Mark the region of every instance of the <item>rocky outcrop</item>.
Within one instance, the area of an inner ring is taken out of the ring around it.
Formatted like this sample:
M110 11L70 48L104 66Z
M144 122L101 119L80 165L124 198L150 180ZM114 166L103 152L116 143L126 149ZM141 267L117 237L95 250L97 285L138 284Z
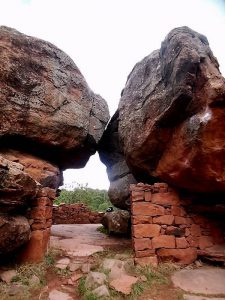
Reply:
M105 131L100 141L99 146L99 155L101 160L107 167L107 172L110 183L108 194L111 202L115 206L122 209L129 209L130 205L130 193L129 188L130 184L136 183L136 179L134 177L131 173L125 159L122 147L120 143L119 138L118 129L119 115L118 110L112 118Z
M49 187L53 189L58 189L59 186L62 185L63 181L62 173L57 166L48 162L44 160L27 153L23 153L19 151L11 150L5 150L0 152L5 158L13 162L19 163L23 167L23 171L28 174L36 181L40 183L42 187Z
M219 70L219 65L210 48L206 37L186 27L181 27L171 31L162 43L160 50L156 50L136 65L129 76L119 104L119 137L126 160L135 177L143 178L150 183L152 178L157 178L179 188L183 188L193 192L225 192L225 177L224 173L225 159L225 120L224 116L225 98L225 81Z
M0 219L0 230L2 230L2 239L0 239L0 249L2 255L20 248L20 253L17 253L20 260L33 262L42 260L47 248L52 220L52 207L58 187L62 184L62 171L67 168L77 168L85 166L90 156L95 153L99 141L109 118L108 108L105 100L91 91L84 78L75 64L66 54L50 43L23 34L13 29L5 27L0 27L0 117L1 121L0 128L0 214L4 213L4 218Z
M0 154L0 212L5 212L20 209L20 208L28 205L28 201L32 199L36 195L38 187L38 184L33 178L23 171L23 166L18 163L12 162L4 158Z
M83 167L89 158L95 151L109 117L107 104L99 95L95 95L90 89L81 73L69 56L50 43L22 34L15 30L5 27L0 27L0 81L1 85L0 110L0 139L1 147L19 150L23 152L27 152L51 162L63 169L70 167Z
M21 216L9 216L5 214L0 214L0 252L1 256L4 254L11 252L16 249L18 248L25 243L30 239L30 232L31 234L30 226L27 219L25 217Z

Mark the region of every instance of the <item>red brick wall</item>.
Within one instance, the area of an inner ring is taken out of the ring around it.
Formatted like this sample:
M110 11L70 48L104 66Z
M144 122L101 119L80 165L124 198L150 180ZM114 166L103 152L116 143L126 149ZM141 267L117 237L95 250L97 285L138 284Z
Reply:
M37 262L42 261L47 250L52 222L52 212L53 202L55 198L55 190L45 187L46 188L41 188L37 194L36 198L32 200L30 207L27 212L27 217L29 221L31 228L31 237L28 243L23 246L19 255L20 262Z
M191 208L193 204L191 199L181 199L177 192L164 183L156 183L153 185L147 185L140 183L136 185L131 185L131 206L132 236L133 246L135 253L135 259L138 264L157 264L158 260L172 260L184 264L192 263L196 258L208 248L216 244L224 244L224 228L218 225L216 220L210 219L198 213L192 212Z
M53 224L87 224L91 223L96 224L101 223L101 220L104 214L105 213L91 211L86 205L82 204L61 204L61 205L53 207Z

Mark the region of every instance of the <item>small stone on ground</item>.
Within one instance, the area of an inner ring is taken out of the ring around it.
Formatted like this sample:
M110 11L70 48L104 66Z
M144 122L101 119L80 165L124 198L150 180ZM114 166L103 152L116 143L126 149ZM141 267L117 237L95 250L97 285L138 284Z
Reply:
M91 272L87 275L85 283L85 287L88 289L93 289L99 286L104 285L104 284L107 280L107 278L105 274L104 273L96 272Z
M0 274L0 278L3 282L10 283L15 276L17 276L17 272L14 270L6 270L8 271L4 271Z
M110 287L111 287L117 291L122 293L126 295L128 295L130 294L132 289L132 285L136 283L139 280L136 277L124 274L119 278L111 281L110 283Z
M183 290L187 292L198 294L209 295L225 295L225 269L217 268L200 268L202 269L188 270L183 270L175 272L172 277L172 281L175 287L181 288Z
M49 296L48 300L73 300L73 298L69 295L60 291L56 290L52 290L49 294Z
M211 298L204 296L187 295L186 295L182 296L184 297L184 300L225 300L225 298Z
M107 289L106 285L101 285L103 286L100 286L92 291L92 293L99 297L110 297L110 294L108 288Z

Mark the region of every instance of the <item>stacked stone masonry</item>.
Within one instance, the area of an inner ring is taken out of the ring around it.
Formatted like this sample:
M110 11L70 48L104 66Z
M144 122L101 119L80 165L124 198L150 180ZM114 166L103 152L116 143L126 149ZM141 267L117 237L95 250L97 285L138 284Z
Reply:
M52 220L53 224L91 224L89 223L96 224L101 223L104 213L102 212L96 212L92 211L85 205L81 203L76 203L78 204L62 204L58 206L57 205L53 206L53 215Z
M53 202L56 196L56 190L46 187L44 187L39 189L36 197L32 200L30 208L27 210L27 214L26 216L29 221L31 228L31 237L28 243L23 246L20 254L18 259L22 262L35 262L42 261L47 250L49 241L52 222L52 214Z
M182 264L189 264L195 261L199 255L204 254L206 250L215 247L215 245L224 245L224 227L214 219L210 219L205 216L193 211L192 206L193 204L191 199L182 199L175 190L171 188L165 183L156 183L153 185L147 185L141 183L130 186L131 192L132 238L136 262L142 265L149 264L155 265L160 261L172 260Z

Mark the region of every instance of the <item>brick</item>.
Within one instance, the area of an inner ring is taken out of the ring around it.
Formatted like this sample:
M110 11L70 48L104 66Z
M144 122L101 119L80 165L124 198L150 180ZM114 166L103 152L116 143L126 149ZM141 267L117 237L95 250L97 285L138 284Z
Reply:
M185 228L185 235L186 237L190 235L190 229L189 228Z
M178 227L172 226L168 226L166 229L166 234L169 235L173 235L177 237L185 236L184 235L185 231L183 231L185 230Z
M152 193L151 191L145 191L144 196L146 202L147 200L147 202L151 201Z
M45 218L48 219L52 218L52 212L53 210L51 206L47 206L45 210Z
M31 209L30 214L30 218L31 218L35 220L44 220L46 219L45 215L46 217L45 207L46 209L45 205L44 207L35 207Z
M194 237L190 235L185 239L188 241L188 242L191 248L192 247L198 247L199 245L199 238L198 237Z
M175 245L175 238L174 236L164 235L159 235L161 236L153 237L152 242L152 246L154 249L161 248L173 248L177 247Z
M193 263L197 258L197 249L195 248L188 248L184 249L161 249L157 250L157 254L160 260L165 261L173 261L178 263L182 265L187 265Z
M191 224L192 222L190 218L181 217L177 216L175 216L175 224L179 225L181 224L188 225L186 224Z
M43 187L45 188L42 188L38 191L37 196L38 197L47 197L53 200L56 198L56 191L53 189L47 187Z
M142 257L148 257L155 254L155 250L153 249L147 249L149 250L135 251L135 255L137 258Z
M156 224L138 224L133 226L133 233L135 238L150 237L154 237L159 235L160 233L160 226Z
M172 225L174 221L174 216L170 215L163 215L165 216L155 217L153 219L153 223L164 225Z
M40 221L42 222L34 222L31 226L31 228L34 232L34 230L41 230L46 228L46 222L44 221Z
M180 200L179 197L177 193L173 191L169 191L171 192L163 193L158 193L152 194L152 197L151 202L156 204L165 205L176 205L180 204Z
M199 248L202 250L212 246L213 244L212 238L208 236L203 236L199 237Z
M133 241L134 245L134 249L135 251L138 250L152 249L152 244L150 239L148 238L139 238L141 239L134 238Z
M151 224L152 222L152 217L148 216L145 216L139 215L137 216L133 216L132 219L132 224Z
M179 237L181 238L176 238L176 248L183 249L188 248L189 246L189 245L186 239L184 238L186 237Z
M156 267L158 266L158 259L156 255L154 255L152 256L139 258L135 258L135 263L143 267L145 266L149 266Z
M46 229L48 230L36 230L31 233L31 237L28 243L27 243L21 248L21 252L19 255L19 261L24 263L25 262L31 262L33 263L42 261L46 252L50 236L50 229Z
M144 201L144 193L143 189L142 191L137 191L133 190L131 196L132 202L140 201Z
M165 213L165 209L161 206L149 203L150 202L142 202L138 203L133 203L133 208L132 206L133 211L133 215L140 215L157 216L164 215Z
M205 217L201 216L192 216L192 218L194 222L195 223L203 226L204 227L207 222L208 222Z
M186 214L185 210L181 207L179 206L172 206L171 209L171 214L175 216L185 216Z
M52 226L52 219L48 219L47 221L46 219L46 228L48 228Z
M199 225L193 224L192 224L190 228L190 232L192 236L201 236L201 229Z

